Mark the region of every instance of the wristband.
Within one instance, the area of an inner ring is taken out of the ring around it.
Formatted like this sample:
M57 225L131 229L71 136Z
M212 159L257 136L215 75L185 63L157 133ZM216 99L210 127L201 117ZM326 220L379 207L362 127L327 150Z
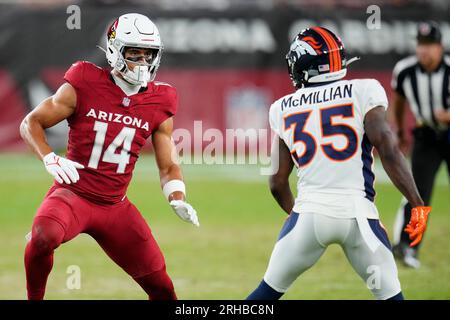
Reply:
M182 192L185 196L186 194L185 185L183 181L181 180L169 180L163 187L163 193L166 198L169 199L170 194L177 191Z

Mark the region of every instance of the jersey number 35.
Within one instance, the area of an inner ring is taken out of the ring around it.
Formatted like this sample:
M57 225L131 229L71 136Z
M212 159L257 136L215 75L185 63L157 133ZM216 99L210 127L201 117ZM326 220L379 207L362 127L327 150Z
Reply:
M342 148L337 148L331 143L322 143L320 147L322 151L330 160L337 161L343 161L347 160L353 156L357 149L357 134L351 126L344 124L333 124L333 117L354 118L353 104L346 104L319 109L320 115L321 137L329 137L339 135L346 137L346 145ZM316 154L318 148L316 140L312 134L304 130L310 115L314 111L310 110L291 114L284 118L284 122L285 130L293 129L293 139L292 143L293 149L291 153L298 167L302 167L310 163ZM304 144L304 150L300 155L296 146L299 143Z

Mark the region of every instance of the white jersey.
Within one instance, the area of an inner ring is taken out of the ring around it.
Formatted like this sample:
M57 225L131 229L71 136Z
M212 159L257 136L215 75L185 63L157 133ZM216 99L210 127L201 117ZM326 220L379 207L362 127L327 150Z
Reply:
M373 79L357 79L355 80L343 80L324 85L302 88L291 94L285 96L273 103L270 109L270 126L286 144L297 167L298 185L298 193L293 210L297 212L314 212L336 217L347 218L361 216L378 220L378 211L373 203L375 195L374 184L375 177L372 169L373 161L373 147L364 132L364 120L366 113L376 106L387 108L388 103L385 91L378 81Z

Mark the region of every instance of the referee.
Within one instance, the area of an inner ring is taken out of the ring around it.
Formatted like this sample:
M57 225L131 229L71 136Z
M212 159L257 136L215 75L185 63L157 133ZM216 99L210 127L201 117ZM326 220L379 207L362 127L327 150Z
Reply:
M407 101L416 121L416 125L413 131L414 141L412 151L412 172L420 194L424 201L426 206L430 205L433 186L436 175L441 164L445 160L450 176L450 95L449 91L450 69L450 57L444 55L441 32L438 25L433 21L420 23L417 32L417 43L415 56L408 57L398 62L393 71L392 86L393 92L393 114L398 130L398 139L400 148L405 152L407 143L404 127L405 107ZM395 257L402 260L407 267L419 268L418 250L419 245L413 248L409 247L410 241L407 233L403 231L410 219L411 206L403 200L394 225L394 245L393 249Z

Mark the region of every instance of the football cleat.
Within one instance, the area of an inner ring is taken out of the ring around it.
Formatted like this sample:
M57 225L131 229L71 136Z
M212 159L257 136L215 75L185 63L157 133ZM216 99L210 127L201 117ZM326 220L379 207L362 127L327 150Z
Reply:
M421 264L420 261L417 256L417 250L413 248L411 248L406 244L398 244L394 246L393 247L393 253L395 258L399 260L407 267L413 268L416 269L420 268Z
M417 250L407 247L406 246L404 254L403 263L407 266L411 268L417 269L420 268L421 264L418 258L417 257Z

